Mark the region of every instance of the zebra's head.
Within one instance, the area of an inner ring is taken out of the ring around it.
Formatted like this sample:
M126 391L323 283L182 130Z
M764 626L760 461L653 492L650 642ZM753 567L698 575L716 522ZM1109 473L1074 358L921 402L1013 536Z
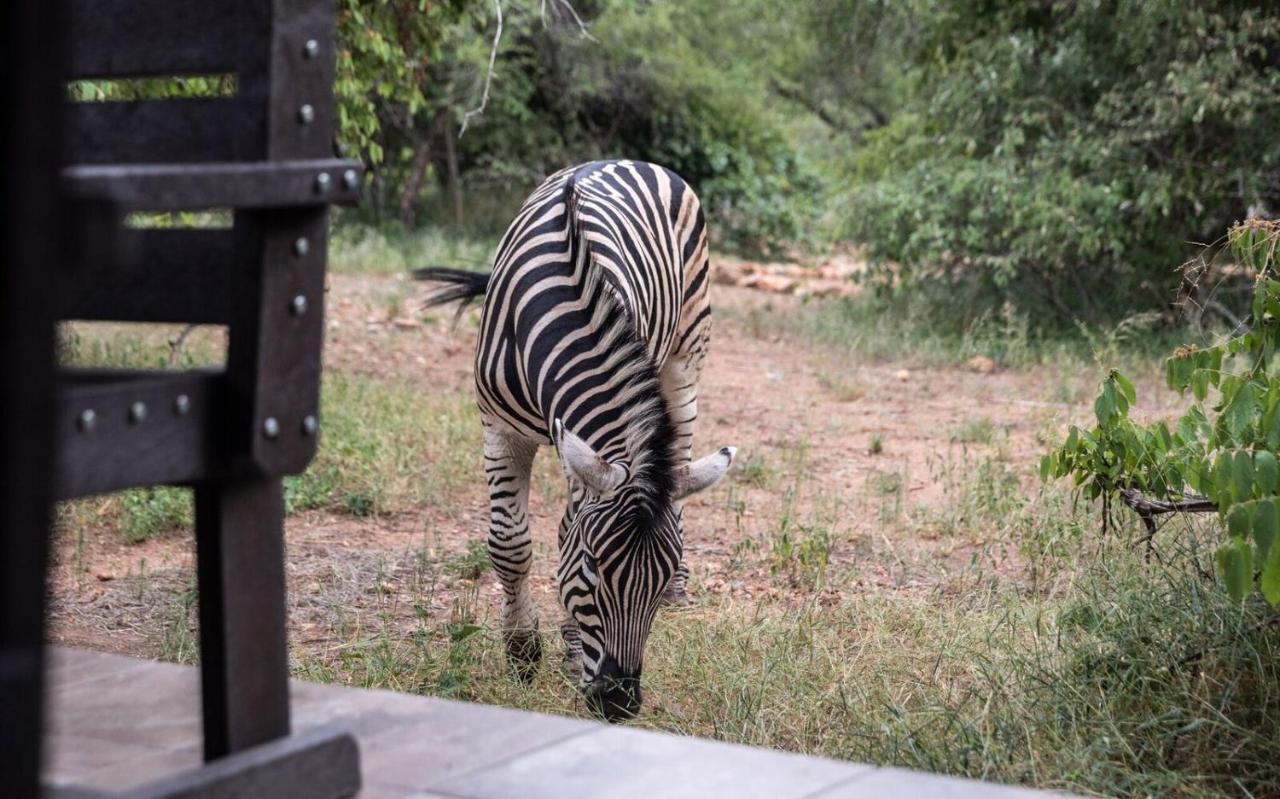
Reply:
M737 450L729 446L694 462L674 467L664 458L665 475L646 474L655 464L637 465L624 458L610 462L557 420L554 425L555 441L565 470L573 485L574 497L561 528L560 563L557 572L561 601L578 626L582 649L582 687L591 710L612 721L635 716L641 705L640 679L644 648L663 593L679 565L682 550L681 503L688 496L714 485L727 471Z

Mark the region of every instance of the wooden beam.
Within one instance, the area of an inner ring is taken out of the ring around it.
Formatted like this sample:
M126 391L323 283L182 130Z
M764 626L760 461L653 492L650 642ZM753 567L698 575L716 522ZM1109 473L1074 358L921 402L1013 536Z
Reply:
M68 78L91 79L186 75L234 72L239 69L251 47L265 48L265 31L269 23L270 3L247 0L219 0L215 2L177 2L173 0L111 0L109 9L103 7L102 0L66 0L69 7L68 56Z
M220 419L225 416L224 381L219 372L139 372L108 370L72 370L63 374L53 413L58 444L55 466L55 495L62 499L146 485L189 483L227 473L227 455L221 451Z
M233 207L243 209L351 204L358 200L362 169L359 162L335 159L308 159L258 162L73 166L63 170L63 180L69 195L106 201L135 210L190 210Z

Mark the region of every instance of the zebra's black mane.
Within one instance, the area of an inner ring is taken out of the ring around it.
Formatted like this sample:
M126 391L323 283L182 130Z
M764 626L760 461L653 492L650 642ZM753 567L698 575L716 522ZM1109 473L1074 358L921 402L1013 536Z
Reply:
M636 332L635 326L621 307L616 307L615 314L625 328L620 343L628 362L622 368L628 372L620 393L630 396L623 413L627 456L633 471L631 485L640 501L636 509L639 522L647 527L653 524L671 503L675 490L675 458L673 450L676 434L656 370ZM616 306L621 304L607 291L601 295Z

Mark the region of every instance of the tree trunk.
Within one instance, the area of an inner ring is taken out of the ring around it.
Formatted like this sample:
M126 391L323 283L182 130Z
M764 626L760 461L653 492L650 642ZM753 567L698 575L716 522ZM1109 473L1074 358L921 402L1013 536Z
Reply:
M431 162L431 132L417 144L406 181L399 199L399 210L400 220L406 229L411 228L415 220L414 206L427 170Z

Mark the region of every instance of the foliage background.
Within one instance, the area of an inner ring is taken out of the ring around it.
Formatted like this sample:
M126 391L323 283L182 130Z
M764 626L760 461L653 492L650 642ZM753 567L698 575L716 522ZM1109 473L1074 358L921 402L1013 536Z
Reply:
M885 291L924 297L943 323L962 328L985 314L1011 308L1039 327L1064 328L1080 320L1096 323L1167 305L1179 282L1175 267L1253 209L1280 207L1280 11L1254 3L1115 0L991 3L980 0L689 0L680 3L658 0L506 1L489 102L459 138L459 118L479 103L495 27L494 5L477 0L344 0L338 92L343 106L341 140L378 169L362 220L414 226L426 223L491 234L538 178L572 161L629 156L664 162L689 179L703 196L722 247L767 255L849 241L865 247Z

